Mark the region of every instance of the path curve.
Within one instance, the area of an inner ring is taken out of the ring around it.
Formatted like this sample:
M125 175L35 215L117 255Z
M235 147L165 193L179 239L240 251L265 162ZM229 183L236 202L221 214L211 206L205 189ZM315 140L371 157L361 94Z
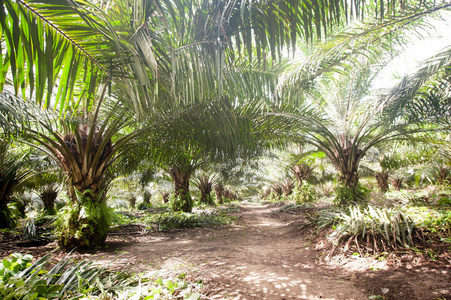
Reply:
M186 273L191 273L197 278L201 278L208 291L207 296L213 299L369 299L362 290L357 288L349 281L340 276L337 271L316 263L318 253L312 249L308 238L300 235L299 227L303 222L301 218L291 221L277 219L273 213L275 209L252 203L241 203L238 219L235 225L209 229L196 229L136 236L135 238L118 243L113 242L110 253L102 258L107 260L117 256L117 251L127 252L109 266L119 269L133 270L142 272L155 271L162 276Z

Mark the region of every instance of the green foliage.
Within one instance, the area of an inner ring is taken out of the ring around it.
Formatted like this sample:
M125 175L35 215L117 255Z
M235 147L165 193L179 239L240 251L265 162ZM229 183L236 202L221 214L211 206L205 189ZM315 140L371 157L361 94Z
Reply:
M355 203L364 203L367 201L370 191L369 189L359 184L354 188L343 184L337 183L335 187L335 197L334 202L338 204L348 205Z
M184 281L159 278L150 278L122 272L110 272L102 268L95 267L89 260L73 261L69 255L50 267L50 263L53 259L51 253L31 264L32 256L16 253L11 255L11 260L4 259L0 267L0 299L79 299L83 298L96 299L168 299L176 295L195 300L199 299L200 283L190 284Z
M152 203L147 203L143 202L139 204L137 208L139 209L137 210L147 210L152 208L153 207Z
M435 215L429 214L427 219L420 224L420 226L439 236L441 240L446 242L451 243L451 211L447 210L442 211L438 211Z
M312 185L305 181L304 181L298 192L293 191L293 197L295 200L297 205L301 205L305 203L309 203L314 201L316 196L316 192Z
M55 224L56 228L55 233L59 240L60 245L67 249L71 249L75 248L79 249L90 248L103 245L107 235L110 226L113 213L112 209L108 207L106 203L102 202L100 203L86 199L84 199L80 205L69 205L60 210L58 220Z
M190 228L208 226L222 225L231 223L234 218L218 211L213 210L209 212L202 212L194 214L187 213L181 212L174 212L161 214L157 220L156 219L156 224L160 230L165 230L179 228Z
M408 247L414 245L412 235L415 229L415 225L411 218L402 211L394 208L380 208L369 206L363 209L361 206L350 206L348 212L339 214L339 224L338 229L342 235L349 234L352 238L359 236L363 239L368 235L376 245L379 241L383 241L383 245L394 249L398 246Z
M0 286L4 285L8 282L11 277L16 276L19 272L24 270L27 267L31 265L30 263L32 259L32 255L23 255L19 253L10 254L10 260L6 259L2 259L2 263L0 266Z
M0 206L0 228L13 228L16 226L17 222L21 217L21 215L19 211L14 203L11 203L6 206Z
M127 290L118 294L118 299L170 299L182 297L183 299L196 300L200 299L200 293L193 290L199 290L202 284L198 283L189 285L188 283L182 280L184 276L183 277L181 273L178 280L165 279L159 278L153 281L146 282L135 287Z
M213 209L208 206L208 210L202 211L197 211L196 213L176 212L169 211L167 207L163 206L157 210L142 211L134 214L121 212L114 214L113 220L113 224L119 226L132 224L144 226L150 229L164 230L175 229L189 228L230 224L235 218L226 214L226 213L239 211L239 207L232 205L231 206L221 207Z
M36 263L30 264L33 256L29 255L21 256L22 264L17 268L21 270L2 282L0 290L4 299L36 299L40 298L51 299L55 298L62 299L74 299L76 295L79 297L83 294L94 290L93 286L98 278L100 270L95 268L86 260L82 261L77 264L67 267L70 262L68 256L52 267L48 272L45 267L49 264L51 257L51 253L34 262Z
M444 196L440 197L437 201L437 205L442 206L451 206L451 198L448 196Z
M210 206L214 206L215 204L215 202L213 196L211 194L207 194L209 195L206 195L206 199L205 203L200 202L203 200L199 199L199 204L205 204Z
M320 210L322 211L310 211L312 212L307 211L305 214L306 218L313 224L319 228L325 228L333 226L335 228L335 224L337 224L339 220L340 216L343 212L342 208L336 207L331 207L331 208Z

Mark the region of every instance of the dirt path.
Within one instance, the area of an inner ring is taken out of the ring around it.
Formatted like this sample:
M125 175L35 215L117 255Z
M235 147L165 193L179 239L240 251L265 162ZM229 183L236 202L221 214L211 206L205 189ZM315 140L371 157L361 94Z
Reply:
M316 263L317 255L306 237L301 237L298 229L302 222L298 216L291 221L277 219L273 214L274 209L255 204L243 203L235 226L210 229L187 230L147 235L125 236L115 241L109 239L110 249L103 258L106 262L122 251L127 252L111 264L110 267L143 272L154 271L161 275L192 274L196 279L202 279L208 295L211 299L369 299L365 293L335 271Z

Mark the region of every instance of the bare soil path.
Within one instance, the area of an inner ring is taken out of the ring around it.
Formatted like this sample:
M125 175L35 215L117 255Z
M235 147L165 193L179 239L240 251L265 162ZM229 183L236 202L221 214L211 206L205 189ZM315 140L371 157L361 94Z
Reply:
M241 202L239 212L233 213L237 218L233 225L210 228L185 229L162 232L141 232L142 226L128 226L121 231L111 232L107 240L107 248L91 253L73 254L76 259L92 258L110 269L147 273L164 278L184 277L189 282L201 280L203 284L202 299L357 299L409 300L413 299L430 300L451 300L451 261L448 256L441 259L433 259L427 254L416 254L411 251L398 254L392 259L384 253L377 260L373 257L347 256L335 256L328 264L318 258L324 257L324 237L313 230L308 224L302 211L281 212L275 213L278 209L250 203ZM30 253L37 259L57 247L56 242L41 246L24 247L14 242L18 237L12 239L1 236L0 241L0 258L5 258L15 252ZM55 261L67 254L61 251L56 253Z
M300 217L278 219L273 213L276 208L268 208L258 204L242 203L236 224L229 227L185 230L162 233L154 233L150 235L118 236L114 239L109 238L110 248L101 259L109 263L111 268L144 272L155 271L162 276L167 275L188 274L202 280L208 297L212 299L369 299L363 289L355 287L352 282L337 271L324 265L317 264L317 254L308 238L300 235L299 227L307 222ZM121 251L125 252L120 258L112 262L108 262Z

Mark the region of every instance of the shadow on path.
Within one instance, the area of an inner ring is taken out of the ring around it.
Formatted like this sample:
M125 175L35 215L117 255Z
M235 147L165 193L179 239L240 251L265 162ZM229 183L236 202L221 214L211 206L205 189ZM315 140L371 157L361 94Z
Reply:
M206 289L206 295L211 299L369 299L361 290L354 287L352 283L339 277L335 271L316 264L316 253L307 240L300 236L298 227L305 221L299 215L299 220L291 221L279 220L273 216L274 209L255 204L243 203L240 207L240 212L235 214L238 219L235 225L216 228L187 230L138 236L127 242L116 243L109 240L111 252L105 254L104 258L109 260L117 256L118 251L127 252L112 263L109 267L144 272L156 272L162 276L191 273L198 279L202 279Z

